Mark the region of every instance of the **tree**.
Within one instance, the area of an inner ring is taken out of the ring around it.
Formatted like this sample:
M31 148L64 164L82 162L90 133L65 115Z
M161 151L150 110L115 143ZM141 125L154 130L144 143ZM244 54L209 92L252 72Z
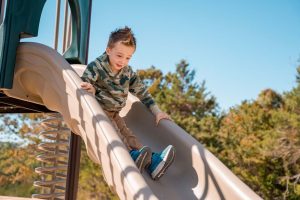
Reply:
M206 90L204 81L199 85L193 82L194 80L195 72L188 69L188 65L185 61L181 61L176 67L176 72L163 75L161 71L152 66L151 69L140 71L140 75L150 87L149 91L154 96L156 101L163 110L170 114L173 120L202 143L219 158L237 175L256 192L265 199L298 199L300 195L299 184L299 149L300 97L299 76L300 69L298 68L297 80L299 85L290 92L282 95L271 89L263 90L255 101L244 101L241 105L231 108L228 113L219 113L216 101L213 96L209 96Z
M197 121L205 116L212 115L216 115L217 111L217 105L215 97L206 92L205 81L203 81L200 85L194 82L195 74L195 70L188 70L189 64L183 59L176 67L176 71L167 73L164 77L161 71L152 66L149 70L141 70L138 72L141 77L146 83L149 87L150 93L154 96L157 103L161 108L163 110L168 112L174 120L180 124L186 124L186 118L191 117L195 119L191 121Z
M38 176L34 173L34 169L40 164L36 160L33 152L29 149L25 147L21 147L15 144L9 143L0 143L0 194L4 195L25 196L29 196L37 191L35 189L33 186L33 181L37 180Z
M220 144L214 134L217 132L220 122L220 118L218 115L218 105L216 102L216 98L208 92L205 86L205 81L202 81L199 85L195 80L195 70L190 70L189 65L185 60L181 60L176 66L175 72L170 72L165 75L158 69L153 66L146 70L137 71L139 75L149 88L149 92L154 96L156 102L163 111L167 112L176 123L183 128L194 137L199 140L213 151L218 151Z
M258 97L257 102L259 105L267 109L275 109L283 107L283 103L284 103L281 95L274 91L275 90L270 89L266 89L261 92Z
M8 138L5 143L0 141L0 194L4 195L25 196L29 197L38 191L33 186L33 181L38 180L38 176L33 170L41 164L35 159L37 150L36 145L40 140L37 135L41 130L40 126L35 126L40 123L40 121L44 114L0 114L0 120L1 122L0 127L2 138Z
M222 121L222 124L218 134L223 147L223 149L218 156L227 166L245 182L261 196L265 199L298 199L300 196L299 184L300 160L300 131L300 118L298 114L286 108L286 98L269 89L261 92L257 100L253 102L245 101L239 106L232 108Z

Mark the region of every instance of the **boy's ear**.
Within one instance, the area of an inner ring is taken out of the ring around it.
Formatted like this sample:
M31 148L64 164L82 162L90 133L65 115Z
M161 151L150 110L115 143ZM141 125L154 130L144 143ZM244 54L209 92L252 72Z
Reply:
M109 55L110 55L110 52L111 50L108 46L106 49L106 54Z

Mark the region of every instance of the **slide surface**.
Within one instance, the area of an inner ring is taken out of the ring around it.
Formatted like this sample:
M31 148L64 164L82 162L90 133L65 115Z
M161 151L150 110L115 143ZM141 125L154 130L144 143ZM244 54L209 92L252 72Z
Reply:
M70 66L61 55L49 47L35 43L21 43L18 49L13 89L4 91L6 95L31 102L42 104L50 109L61 113L65 121L73 132L81 136L87 148L89 157L95 162L101 164L107 183L118 195L122 199L213 199L228 199L232 200L237 199L249 200L262 199L241 181L213 155L182 129L173 122L164 119L159 126L155 126L154 117L136 97L129 95L126 107L121 111L121 115L127 123L129 128L134 132L143 144L151 147L153 151L161 151L169 144L175 145L176 151L175 161L159 181L153 181L147 173L140 174L113 126L93 96L80 88L81 79L78 74L83 72L85 66Z

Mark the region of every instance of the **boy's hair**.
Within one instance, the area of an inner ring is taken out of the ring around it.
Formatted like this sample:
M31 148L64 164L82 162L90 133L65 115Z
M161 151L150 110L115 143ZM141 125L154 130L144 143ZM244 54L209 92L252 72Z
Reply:
M112 48L114 47L115 43L121 41L121 43L127 46L131 46L135 48L136 48L136 39L133 33L129 27L125 26L126 27L117 29L110 34L109 39L107 46L107 47Z

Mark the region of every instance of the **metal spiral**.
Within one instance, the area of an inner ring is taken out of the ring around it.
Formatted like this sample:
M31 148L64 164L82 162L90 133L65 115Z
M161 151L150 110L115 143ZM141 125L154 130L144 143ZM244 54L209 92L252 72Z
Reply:
M43 142L38 145L38 149L42 153L37 156L37 160L42 163L42 167L36 167L35 172L41 176L41 180L34 182L34 186L41 188L41 194L33 194L31 198L36 198L54 200L58 200L65 199L66 182L68 165L69 142L70 134L70 130L63 124L63 120L60 114L51 114L48 119L43 120L41 124L44 129L39 135Z

